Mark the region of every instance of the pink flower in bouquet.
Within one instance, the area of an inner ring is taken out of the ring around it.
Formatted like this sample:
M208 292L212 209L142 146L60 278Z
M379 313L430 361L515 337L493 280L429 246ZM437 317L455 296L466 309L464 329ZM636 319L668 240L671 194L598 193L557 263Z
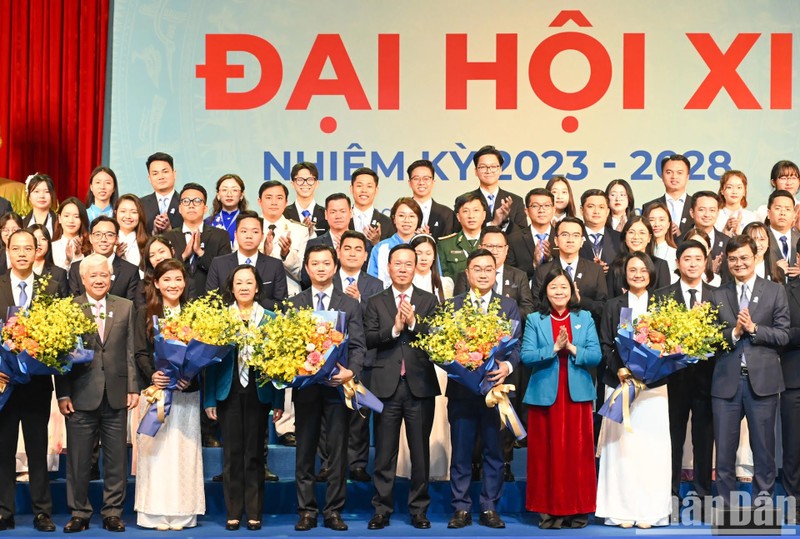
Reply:
M646 344L648 340L648 333L646 329L635 334L634 339L637 343L642 344Z
M323 335L328 332L327 324L322 323L324 324L319 324L316 329L316 332L321 335Z
M484 357L482 353L478 351L468 353L468 367L477 368L483 363Z
M323 359L323 355L318 351L314 351L307 355L307 362L312 366L317 366Z

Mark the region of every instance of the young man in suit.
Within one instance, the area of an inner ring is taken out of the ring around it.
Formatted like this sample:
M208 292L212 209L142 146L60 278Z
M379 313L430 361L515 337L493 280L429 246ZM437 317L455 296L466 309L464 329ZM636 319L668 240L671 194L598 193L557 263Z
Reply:
M524 209L524 201L517 195L501 189L498 185L504 161L503 154L493 146L487 145L479 149L473 156L473 163L475 167L475 174L480 183L479 188L471 192L480 196L487 205L487 213L485 219L485 225L499 226L505 233L510 233L517 228L521 229L527 226Z
M384 404L383 413L374 416L376 448L373 478L376 492L372 502L375 512L368 524L368 530L381 529L388 525L394 509L394 489L401 423L405 422L412 467L408 503L412 526L419 529L431 528L427 513L431 501L428 491L430 460L429 440L432 429L436 396L441 393L434 368L425 351L410 346L419 334L428 330L420 320L433 314L438 302L434 295L413 286L417 256L413 248L407 244L398 244L389 252L388 269L392 285L368 300L365 318L365 329L368 347L377 351L369 388Z
M235 237L238 248L236 252L214 258L211 262L206 283L205 291L217 290L222 288L235 268L242 264L255 265L260 282L260 292L257 302L265 308L274 312L279 309L278 303L288 297L286 273L283 266L279 260L261 253L259 249L263 242L263 220L255 211L246 210L237 215Z
M783 352L781 359L781 364L784 381L786 388L780 395L780 411L781 417L783 458L782 469L783 485L787 494L795 500L796 507L795 522L800 520L800 508L797 504L800 494L800 427L800 360L800 280L795 280L786 285L790 317L789 342ZM791 522L792 515L787 515L787 521Z
M115 255L115 248L119 231L119 224L112 218L102 215L94 219L90 226L90 241L93 253L101 255L109 259L112 266L111 287L109 293L133 301L137 298L136 292L140 279L137 267ZM80 275L80 261L75 261L70 267L68 280L71 296L78 296L86 292L83 280Z
M471 478L473 448L479 435L482 444L483 478L480 499L480 524L492 528L504 528L505 524L496 510L502 494L504 478L504 462L503 447L507 443L502 431L498 409L487 407L483 396L473 394L470 390L451 380L447 385L448 409L452 450L450 472L453 514L447 528L461 528L472 523L471 513L472 501L469 493ZM453 298L454 308L459 310L468 302L478 305L485 313L491 302L499 299L501 312L510 321L516 321L517 325L512 336L521 340L523 322L516 302L495 292L496 263L493 254L487 249L479 249L470 254L466 272L470 290ZM498 361L495 370L487 372L488 379L496 385L504 383L506 379L519 365L519 342L511 354L503 361Z
M143 196L140 200L145 211L145 221L147 231L153 234L159 234L182 225L183 220L179 212L179 197L175 190L176 173L171 155L161 152L157 152L148 157L146 164L148 172L148 178L155 192Z
M694 222L695 228L707 234L709 238L711 248L708 255L712 262L712 267L718 268L715 273L720 274L723 282L727 282L730 278L728 266L724 256L725 248L730 238L725 234L716 230L715 226L722 200L718 194L712 191L701 191L694 194L692 198L690 214Z
M711 495L714 439L711 397L711 382L714 366L713 358L689 366L671 375L668 379L670 430L672 445L672 495L679 499L684 444L690 410L692 419L692 429L691 434L693 450L694 487L701 499ZM705 245L695 240L688 240L678 246L676 254L680 280L672 285L656 290L654 294L657 299L671 297L691 308L697 303L712 301L714 288L702 281L708 259Z
M52 519L52 502L47 465L48 425L53 386L51 376L34 376L29 384L4 389L12 392L0 413L0 502L0 531L15 529L16 457L18 436L21 423L29 469L31 502L34 516L33 522L35 530L43 532L56 531ZM32 300L40 289L40 284L33 271L37 242L33 234L26 230L17 230L7 239L7 251L10 261L10 271L0 276L0 316L6 322L9 317L9 309L16 307L22 309L29 308ZM58 283L49 281L45 292L54 296L58 295ZM6 375L0 373L0 382L5 384L9 381Z
M379 178L375 171L367 167L361 167L352 172L350 189L353 197L353 216L349 228L364 234L373 246L377 243L394 235L397 231L390 218L373 207L378 190Z
M658 201L666 203L671 215L673 235L678 238L694 227L694 222L691 216L692 196L686 193L691 167L689 160L684 155L676 154L664 158L661 163L661 178L665 188L665 195L651 201L643 205L643 213L650 204Z
M231 253L230 239L226 231L215 227L205 226L204 217L206 210L207 193L204 187L195 183L187 183L180 191L180 213L183 219L183 226L175 228L164 234L171 242L175 251L176 257L183 261L189 274L193 280L197 290L205 290L207 277L210 265L214 258L226 255Z
M438 256L442 274L455 280L458 274L466 269L466 260L469 254L476 249L480 238L481 230L484 224L487 207L483 196L474 192L470 192L459 196L455 202L456 217L461 226L461 230L449 236L440 238L437 247Z
M438 203L432 199L432 192L435 181L435 174L434 167L431 161L426 159L422 159L412 162L407 169L407 173L414 200L419 204L423 214L423 219L419 226L435 239L451 234L455 230L456 223L454 211L450 208Z
M101 512L104 529L114 532L125 532L125 524L121 519L126 494L127 476L127 412L137 406L140 388L134 357L134 307L131 301L110 294L112 266L108 258L95 253L80 261L80 275L86 292L74 300L83 307L84 314L95 320L98 326L98 332L86 337L85 346L96 354L92 362L75 366L69 374L56 377L56 389L60 411L67 419L67 436L69 451L67 461L67 498L72 517L64 528L65 534L87 530L93 510L88 496L93 447L98 434L103 448L104 464L104 494Z
M320 431L324 415L327 428L340 435L348 431L348 411L337 388L361 372L366 349L361 310L357 301L334 288L333 283L338 260L334 248L324 245L315 245L305 250L304 265L311 279L311 287L289 299L289 308L302 308L309 307L319 310L341 311L345 313L348 338L348 367L340 365L339 372L323 385L315 385L293 392L295 410L296 454L296 483L299 519L295 526L296 531L307 531L317 526L318 506L314 491L314 461L320 438ZM325 505L323 509L324 526L335 531L346 531L348 527L341 516L346 494L346 466L347 436L339 435L329 439L327 464L330 470L328 481Z
M771 257L784 272L788 280L794 280L800 273L800 258L797 251L797 245L800 240L800 233L792 227L795 220L794 199L789 191L773 191L768 200L768 210L767 214L770 232L773 236L770 246Z
M293 204L287 205L283 215L288 219L302 223L318 236L328 231L328 225L326 221L324 208L315 202L314 194L318 185L319 174L316 165L310 162L301 162L294 165L291 170L291 181L296 194L296 199Z
M755 273L755 257L757 247L752 237L740 235L731 238L725 251L733 280L715 291L713 303L719 308L718 320L724 325L723 336L731 348L718 356L712 378L711 392L716 452L716 474L717 492L726 508L736 504L731 495L736 486L735 460L739 442L741 417L747 418L754 461L753 491L756 497L772 497L776 473L774 428L777 414L779 394L785 389L781 367L780 351L789 341L790 318L786 293L783 286L757 277Z
M605 192L599 189L588 189L581 195L581 210L585 224L584 239L579 252L582 258L593 261L600 266L606 275L610 266L619 253L621 240L620 233L606 225L610 210L608 198Z
M534 188L526 194L526 212L531 225L523 228L514 230L508 237L509 248L507 261L509 265L524 271L527 275L529 280L533 278L536 268L555 257L555 234L551 223L554 215L554 196L549 190L542 188Z

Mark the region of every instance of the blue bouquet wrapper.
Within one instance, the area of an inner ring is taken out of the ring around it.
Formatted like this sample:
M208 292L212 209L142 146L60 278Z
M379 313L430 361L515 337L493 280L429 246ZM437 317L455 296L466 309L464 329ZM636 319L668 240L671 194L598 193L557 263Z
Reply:
M18 354L9 351L4 344L0 349L0 372L7 376L9 380L2 392L0 392L0 409L1 411L14 389L15 385L21 385L29 382L30 380L25 364L19 360Z
M362 384L354 384L353 396L348 398L344 386L339 386L338 389L348 408L355 410L359 410L363 408L367 408L377 413L382 413L384 406L382 402Z
M490 352L487 360L481 366L471 371L456 361L438 364L448 374L448 378L453 380L459 383L477 395L486 395L494 384L487 379L486 374L495 369L497 361L501 361L508 357L519 340L513 337L504 337Z
M324 354L325 362L316 374L310 375L295 376L291 383L287 384L282 384L281 382L273 381L273 385L278 389L289 388L301 390L311 385L316 384L323 383L338 373L337 362L347 367L348 359L348 346L349 338L346 336L340 344L332 347Z
M690 365L698 362L700 358L687 356L686 354L674 354L662 356L660 352L634 340L632 309L628 308L622 308L616 341L619 355L634 378L645 385L654 383ZM622 423L625 411L623 407L623 399L617 398L621 391L621 385L618 385L611 397L608 398L597 413L618 423ZM629 402L633 402L639 391L634 384L628 384Z
M159 406L163 406L164 419L169 415L172 398L172 391L176 389L179 381L184 378L191 380L204 368L212 364L221 362L223 357L233 349L233 345L212 345L193 339L187 344L180 341L165 339L162 334L158 333L154 336L154 364L157 371L161 371L170 378L169 386L160 394L162 403L150 403L140 423L137 433L150 436L155 436L163 423L159 419Z

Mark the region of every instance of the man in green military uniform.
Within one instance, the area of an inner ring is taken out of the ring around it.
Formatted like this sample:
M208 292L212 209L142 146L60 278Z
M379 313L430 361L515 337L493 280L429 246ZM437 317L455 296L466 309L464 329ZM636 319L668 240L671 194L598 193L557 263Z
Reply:
M479 193L470 192L459 196L455 202L456 217L461 226L462 231L440 238L437 248L441 267L442 275L455 279L458 274L466 269L468 255L477 248L488 208L484 199Z

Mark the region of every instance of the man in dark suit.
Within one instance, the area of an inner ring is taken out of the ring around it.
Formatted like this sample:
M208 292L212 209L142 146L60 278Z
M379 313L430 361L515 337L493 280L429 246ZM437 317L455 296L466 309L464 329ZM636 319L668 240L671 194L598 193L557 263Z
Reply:
M126 494L127 474L127 412L137 406L140 388L134 357L134 307L131 301L108 294L111 284L111 264L107 258L98 254L92 254L80 261L80 274L86 292L74 300L83 307L85 315L95 320L99 331L86 337L85 347L94 351L94 359L89 363L75 366L69 374L56 377L56 389L60 411L67 419L67 438L69 450L67 461L67 498L72 517L63 529L65 533L79 532L88 529L93 510L88 495L93 448L98 433L103 448L104 462L104 494L101 512L104 529L114 532L125 531L125 525L121 519Z
M695 228L707 234L709 238L710 251L709 256L712 262L712 268L716 268L715 272L721 276L721 282L725 283L731 278L726 259L724 255L726 247L730 237L724 233L716 230L715 226L719 213L719 209L723 202L718 194L712 191L699 191L693 195L690 214L695 224Z
M610 211L608 198L605 192L599 189L588 189L581 195L581 210L584 220L584 239L579 252L580 257L594 262L602 267L603 272L607 273L610 266L620 251L621 238L620 233L607 226L607 219Z
M133 301L137 298L136 292L140 279L138 269L135 265L120 258L115 255L115 247L119 230L119 226L115 219L102 215L92 221L90 231L90 241L94 253L107 257L111 262L113 270L111 278L111 288L109 293ZM84 285L80 275L80 260L71 264L68 278L70 294L75 297L85 293Z
M469 493L473 448L479 435L482 444L483 479L480 497L480 524L492 528L504 528L505 524L496 510L501 497L504 479L504 464L503 447L507 442L501 428L500 418L497 409L487 407L483 396L474 394L457 382L449 381L447 386L448 410L452 450L450 472L453 514L447 528L461 528L472 523L471 513L472 501ZM459 310L468 302L479 305L485 313L492 301L500 300L500 312L510 321L518 322L512 337L521 339L522 321L516 302L494 291L496 269L495 258L488 249L479 249L470 254L466 273L471 291L453 297L454 310ZM519 342L505 361L498 361L495 369L487 373L488 379L495 384L502 384L519 365Z
M694 227L694 222L691 216L692 196L686 193L691 167L689 160L684 155L676 154L664 158L661 163L661 176L665 189L665 195L644 204L642 208L643 213L649 205L655 202L664 202L670 212L673 224L672 233L677 238L681 236Z
M51 376L34 376L29 384L5 389L12 392L0 413L0 502L0 531L15 528L16 454L20 422L22 426L29 471L31 500L35 529L42 532L55 531L55 526L52 521L52 501L47 467L48 425L53 386ZM0 316L4 321L8 320L10 307L28 308L33 298L40 289L40 284L33 272L33 266L37 242L33 234L25 230L18 230L9 236L7 250L11 265L10 271L0 276ZM58 284L51 280L44 292L54 296L58 295ZM0 372L0 381L4 384L10 380Z
M501 175L504 158L500 151L493 146L488 145L479 149L473 156L473 161L475 168L475 173L479 180L480 184L479 188L472 192L481 196L486 203L488 209L484 224L498 226L506 233L511 233L514 229L527 227L527 223L524 210L525 204L521 197L499 188L498 183Z
M363 365L366 348L361 311L357 301L334 288L333 281L336 272L337 258L335 250L331 246L317 245L306 248L303 264L311 278L312 286L289 300L289 307L345 312L348 337L348 366L339 366L339 372L324 385L315 385L293 392L295 410L296 454L296 479L299 519L294 529L298 531L307 531L317 526L318 506L314 491L314 460L319 443L322 418L330 431L340 435L329 438L327 464L330 470L325 506L323 510L325 527L337 531L344 531L348 529L341 516L346 494L346 463L347 440L348 412L337 387L360 373Z
M325 216L325 209L314 201L314 194L318 185L319 174L316 165L310 162L301 162L294 165L291 170L291 181L296 193L296 199L294 203L286 206L284 210L284 216L288 219L302 223L319 236L325 233L329 228Z
M684 443L689 415L691 411L694 478L695 490L702 500L711 495L714 439L711 394L711 383L714 366L713 358L689 366L669 376L668 383L670 430L672 446L672 495L679 500ZM691 308L697 303L712 301L714 288L701 281L708 261L705 245L695 240L687 240L678 245L676 254L680 280L672 285L656 290L654 294L657 299L668 297Z
M263 219L254 211L246 210L237 215L235 236L238 250L232 253L214 258L209 266L205 291L222 289L235 268L243 263L255 266L260 283L260 293L257 299L258 303L268 310L275 311L279 308L278 303L288 297L286 272L280 260L263 254L258 250L263 241Z
M545 188L534 188L528 192L525 199L526 203L526 212L531 225L524 228L518 228L508 235L508 242L509 248L507 260L507 264L525 272L529 281L533 278L536 268L556 256L554 242L555 234L551 223L554 213L554 195Z
M365 328L368 348L377 350L369 389L384 403L384 412L374 417L375 439L376 443L374 472L373 477L376 493L371 502L376 512L368 524L369 529L381 529L388 525L394 509L394 487L401 424L405 422L412 467L408 503L412 525L420 530L430 528L427 512L430 502L428 487L430 467L429 439L433 423L436 396L441 393L434 368L425 351L410 346L418 334L428 331L421 320L432 314L438 303L434 295L413 286L417 256L413 248L406 244L399 244L390 250L387 268L393 285L368 299L365 320Z
M785 388L781 368L780 349L788 343L790 318L786 293L782 285L756 277L754 258L758 248L751 237L740 235L731 238L725 250L733 280L714 292L714 303L719 309L718 318L724 325L723 335L730 348L718 357L713 373L711 390L716 452L716 470L717 492L722 498L725 507L736 504L730 497L736 486L735 462L740 434L741 417L747 417L754 460L753 497L772 496L776 474L775 459L775 426L779 395Z
M418 203L423 214L423 218L419 228L427 229L427 233L436 239L450 234L454 231L456 224L454 211L450 208L438 203L432 199L432 192L435 181L434 165L430 160L422 159L410 164L407 169L409 184L413 194L413 199Z
M180 193L180 213L183 219L183 226L175 228L164 234L171 242L175 251L176 257L183 261L198 290L205 290L207 277L209 268L214 258L226 255L231 253L230 238L226 231L215 227L205 226L203 219L207 208L206 204L207 194L204 187L195 183L186 183Z
M13 212L13 208L9 200L6 199L2 197L0 197L0 216Z
M794 199L789 191L773 191L768 200L768 226L773 237L770 242L770 251L771 259L777 261L777 265L782 269L788 280L794 280L800 273L800 263L797 250L797 245L800 240L800 233L793 226L795 220Z
M153 188L154 192L140 198L145 214L146 231L155 234L162 233L173 228L179 227L184 223L179 211L179 197L175 190L176 171L174 170L173 159L171 155L161 152L157 152L148 157L147 162L148 177Z
M353 197L353 217L349 225L350 229L363 233L373 245L396 234L396 229L390 218L374 207L375 198L378 192L379 177L375 171L367 167L361 167L351 173L351 193Z
M789 342L781 358L781 364L784 381L786 388L781 394L780 401L780 408L782 432L783 464L782 468L783 484L787 494L795 500L795 507L799 507L797 503L800 496L800 427L800 369L800 280L795 280L786 285L790 317ZM800 520L800 508L795 513L795 520ZM787 515L788 519L793 515Z

